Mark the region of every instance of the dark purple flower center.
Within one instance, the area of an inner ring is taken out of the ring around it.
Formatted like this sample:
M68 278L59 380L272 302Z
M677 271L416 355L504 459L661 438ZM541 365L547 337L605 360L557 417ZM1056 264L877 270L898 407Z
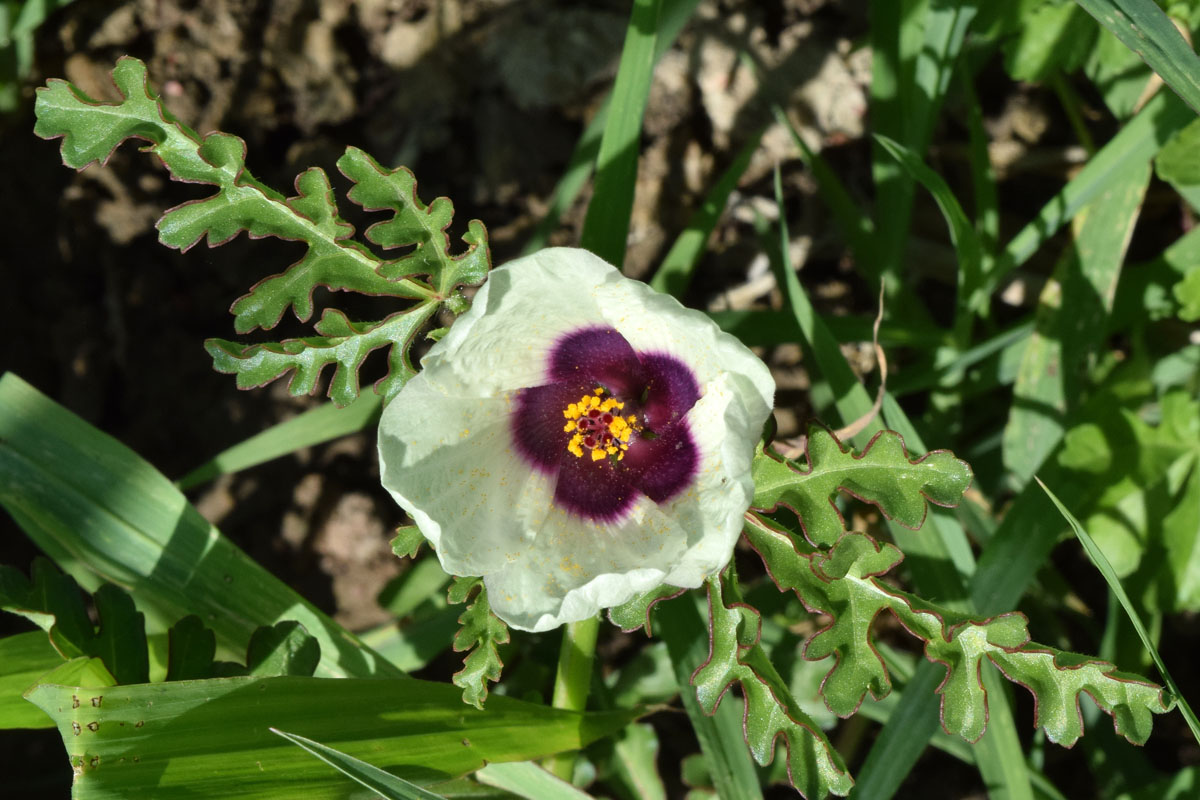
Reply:
M594 327L577 330L559 339L550 354L545 385L519 390L512 412L512 429L517 451L535 467L555 477L554 502L566 511L587 519L611 522L621 519L641 494L660 504L676 496L690 484L698 469L699 455L684 417L700 396L699 387L688 365L664 353L637 353L615 329Z

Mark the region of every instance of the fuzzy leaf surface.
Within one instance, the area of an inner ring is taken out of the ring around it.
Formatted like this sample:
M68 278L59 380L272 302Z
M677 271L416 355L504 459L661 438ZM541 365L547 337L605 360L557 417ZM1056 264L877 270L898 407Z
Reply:
M744 733L751 753L760 765L770 764L774 757L776 740L782 737L786 746L789 779L794 787L806 797L821 798L831 793L841 796L848 794L853 782L842 759L816 723L802 711L759 645L761 618L756 610L740 601L734 582L723 585L719 575L708 578L711 638L709 659L691 676L699 703L706 713L713 715L730 684L740 682L745 701ZM731 595L730 602L726 603L725 594Z
M832 433L816 425L809 428L806 449L807 469L803 469L773 453L758 452L752 468L755 485L754 508L772 510L782 505L793 510L800 519L807 539L815 546L829 546L838 540L845 527L834 500L838 492L844 492L876 506L887 518L912 529L921 527L927 512L927 501L942 506L956 506L973 479L969 466L948 451L933 451L915 460L910 458L902 437L893 431L879 431L859 454L842 445Z
M327 310L315 327L322 336L290 339L277 343L246 345L216 338L206 341L205 346L219 372L236 375L238 388L260 387L290 372L289 392L294 395L310 394L314 391L324 369L331 364L336 365L328 396L340 407L348 406L359 394L359 369L369 353L378 348L390 346L388 375L377 385L377 391L387 400L394 396L416 372L409 359L408 348L416 332L429 318L436 309L434 304L421 304L407 311L397 313L378 323L352 323L340 311Z
M632 599L624 604L609 608L607 613L611 623L619 627L626 632L630 632L640 629L644 629L648 637L653 634L650 613L655 603L678 596L683 590L679 588L665 584L661 584L653 589Z
M503 664L496 647L509 641L509 632L507 626L491 612L485 589L480 578L455 578L448 592L449 602L458 604L466 602L477 586L479 590L458 620L461 627L454 637L453 648L456 652L470 651L464 661L464 668L452 676L453 683L463 690L463 700L481 710L488 695L487 682L499 680Z
M145 64L128 56L117 63L112 77L122 99L114 103L92 100L66 81L54 80L37 92L35 133L47 139L60 138L64 164L79 169L104 160L127 138L142 138L175 180L214 187L213 193L168 210L157 223L161 243L185 251L203 239L212 248L245 233L252 238L272 237L304 244L304 255L283 271L259 281L230 307L237 333L276 327L289 307L303 323L313 317L316 287L417 302L412 306L377 323L352 322L340 311L328 308L315 326L318 336L247 345L213 339L206 346L218 370L237 374L240 388L256 387L293 372L289 388L295 394L313 391L325 365L337 364L329 394L339 406L348 405L359 393L358 370L368 352L391 344L388 375L375 388L389 399L414 372L407 354L414 333L442 305L459 314L467 304L456 287L483 282L490 264L486 228L476 219L467 224L465 253L452 257L446 232L454 210L449 200L441 197L426 207L416 196L416 181L406 169L386 170L361 151L350 148L338 165L356 184L349 196L369 210L391 210L393 218L372 226L365 238L386 248L415 245L415 250L401 258L385 261L353 238L354 227L342 219L327 175L316 167L298 175L291 198L264 185L246 169L246 144L236 136L218 132L202 137L172 117L148 85ZM433 286L409 276L429 275Z
M924 641L926 658L946 667L947 674L940 687L942 728L973 742L983 735L987 722L987 697L981 673L985 659L994 664L1010 679L1022 683L1034 693L1036 703L1049 709L1036 720L1053 740L1070 746L1082 730L1077 713L1071 725L1066 711L1076 706L1079 691L1088 691L1115 720L1118 731L1137 744L1143 742L1150 729L1151 715L1171 709L1160 688L1139 678L1119 674L1111 664L1091 661L1081 666L1079 657L1029 642L1027 618L1017 612L981 619L943 609L879 581L879 576L899 562L899 551L889 544L880 545L862 533L847 533L828 551L800 554L787 536L762 525L746 525L746 537L759 553L780 591L793 590L808 609L830 615L833 620L806 643L804 658L815 661L832 655L836 659L821 687L828 708L841 716L850 716L869 692L878 699L890 692L890 677L871 640L871 623L879 613L890 610L908 631Z
M466 253L453 257L449 251L449 238L446 232L454 213L453 205L447 197L438 197L427 206L417 197L417 182L411 171L404 167L388 171L362 150L350 147L338 162L338 167L355 185L347 196L368 211L392 211L392 219L373 224L365 233L368 240L387 249L411 245L415 248L406 256L379 265L379 275L391 280L417 275L427 275L441 297L446 298L459 286L477 284L483 281L489 267L486 230L479 220L471 220L462 239L467 245Z

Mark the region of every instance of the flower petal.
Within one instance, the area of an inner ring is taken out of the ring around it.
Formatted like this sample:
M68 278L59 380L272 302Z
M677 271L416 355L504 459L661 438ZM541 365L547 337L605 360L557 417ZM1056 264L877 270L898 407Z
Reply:
M623 518L637 499L638 494L630 482L630 476L620 461L616 466L607 457L594 462L587 453L581 458L564 451L565 457L561 460L554 495L554 502L560 509L586 520L613 523Z
M686 422L681 421L664 429L663 433L653 439L640 438L631 445L620 463L628 472L628 480L638 490L657 503L665 502L678 494L689 486L699 466L699 456Z
M551 248L491 271L485 285L476 293L470 310L455 321L449 332L423 360L424 369L436 362L445 366L437 380L442 381L452 376L479 397L544 384L549 354L562 336L585 327L610 327L596 303L597 286L609 281L625 281L616 270L589 252L564 248Z
M579 401L582 396L591 394L593 386L586 382L563 382L523 389L517 392L511 418L512 433L517 451L532 464L545 471L556 472L563 455L567 453L567 443L572 435L564 430L566 419L562 412L570 404Z
M549 356L548 379L552 381L592 381L596 385L603 386L610 394L627 396L640 391L645 381L640 360L628 342L612 327L588 327L578 329L560 338L555 344Z
M646 382L645 388L646 399L642 406L644 424L652 430L658 431L682 418L700 397L700 391L695 378L688 366L673 356L663 353L646 353L639 356Z

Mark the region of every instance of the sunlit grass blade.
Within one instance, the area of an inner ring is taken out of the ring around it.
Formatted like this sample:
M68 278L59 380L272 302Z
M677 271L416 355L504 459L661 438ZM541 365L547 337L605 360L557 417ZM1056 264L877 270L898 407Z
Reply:
M552 192L545 215L534 228L521 251L521 255L528 255L547 247L551 235L558 226L562 217L572 205L593 174L602 136L606 127L612 98L609 94L589 122L576 144L563 173Z
M1197 743L1200 743L1200 721L1173 679L1138 613L1111 564L1098 546L1078 520L1038 476L1033 476L1038 483L1070 526L1081 543L1090 559L1104 578L1110 590L1117 598L1175 700Z
M689 221L687 226L678 236L651 280L650 285L657 290L681 297L690 283L693 272L705 249L709 238L732 193L758 147L762 133L761 129L750 137L734 161L726 169Z
M577 142L564 173L553 190L546 215L538 222L522 250L521 255L528 255L547 246L551 234L558 225L563 214L570 208L593 174L612 99L611 92L605 99ZM669 49L698 5L699 0L665 0L659 19L658 31L655 40L655 63Z
M48 635L40 630L0 638L0 730L45 728L53 726L53 720L35 706L24 699L23 693L35 683L40 676L63 664L63 658L50 643Z
M1093 16L1131 50L1144 60L1176 93L1196 111L1200 113L1200 59L1160 7L1152 0L1075 0L1080 6Z
M1023 264L1086 205L1111 186L1114 176L1139 160L1148 162L1174 134L1195 118L1195 113L1172 93L1160 92L1106 144L1088 161L1087 165L1042 208L1034 218L1011 239L985 277L985 289L990 295L1010 271Z
M243 653L254 628L287 619L299 621L320 643L321 659L317 674L333 677L400 676L401 672L365 647L338 624L260 566L209 524L168 479L122 444L83 421L10 373L0 378L0 502L35 543L89 591L108 581L128 590L153 627L162 630L191 613L201 616L227 654Z
M1020 345L1030 337L1036 324L1030 319L999 333L967 350L963 351L944 363L936 364L930 369L903 371L889 381L889 392L895 396L900 397L937 386L950 386L959 382L967 369L1008 348Z
M442 796L434 793L361 760L307 738L270 727L270 731L293 743L361 785L389 800L445 800Z
M889 154L897 160L909 176L920 183L935 199L949 228L951 241L956 251L960 273L958 302L959 308L959 319L969 321L971 314L983 313L986 309L986 295L980 293L982 250L978 235L946 181L938 174L925 165L914 152L900 143L883 135L876 135L876 140Z
M1126 254L1150 179L1150 168L1147 162L1133 161L1126 168L1110 174L1106 191L1082 210L1072 223L1073 242L1061 258L1039 298L1035 332L1026 346L1014 386L1014 402L1004 429L1003 456L1005 466L1025 483L1056 447L1089 387L1089 366L1096 354L1104 349L1107 321Z
M643 117L652 79L657 31L663 0L635 0L613 90L609 113L597 158L594 194L588 208L580 245L619 267L623 264L635 190Z
M873 406L873 401L854 373L841 351L838 343L815 312L789 260L790 243L780 173L777 167L775 173L775 194L780 213L778 249L775 255L777 263L782 273L782 282L790 308L801 330L803 342L813 354L820 377L827 381L833 393L835 404L843 425L847 425L869 414ZM872 433L879 429L878 423L870 423L851 440L861 446L866 443Z
M499 788L530 800L591 800L592 796L578 789L531 762L510 762L489 764L474 774L481 783Z
M346 408L339 408L332 403L327 403L269 428L227 449L176 481L179 488L185 490L224 474L234 473L288 454L305 447L318 444L365 429L377 421L382 401L379 395L367 391Z
M72 685L42 684L29 691L28 698L54 717L75 771L74 799L208 796L260 800L302 797L311 800L345 798L346 778L270 731L271 727L311 739L318 737L329 747L422 786L473 772L489 762L523 761L581 747L621 729L640 713L628 710L584 714L562 711L501 696L492 697L483 711L463 705L460 690L451 685L407 679L252 678L248 677L87 689Z

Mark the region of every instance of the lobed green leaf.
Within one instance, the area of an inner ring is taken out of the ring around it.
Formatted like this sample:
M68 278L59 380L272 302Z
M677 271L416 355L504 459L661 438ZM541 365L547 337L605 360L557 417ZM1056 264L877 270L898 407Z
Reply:
M1063 720L1064 703L1075 703L1080 690L1094 694L1102 708L1115 716L1117 727L1133 741L1144 741L1152 714L1170 710L1158 686L1114 672L1112 665L1098 662L1086 673L1064 674L1059 663L1079 667L1078 657L1029 642L1027 619L1019 612L982 619L949 611L882 583L877 577L900 561L894 546L877 544L863 533L846 533L829 551L800 554L787 536L763 525L747 524L746 536L762 558L780 591L793 590L808 609L828 614L832 621L808 641L803 656L810 661L835 656L835 661L821 687L828 708L844 717L856 711L868 691L878 700L891 691L886 666L871 642L871 623L879 613L890 610L908 631L924 641L926 659L946 666L946 675L940 686L942 727L948 732L976 742L987 727L988 703L981 672L985 659L995 664L1011 679L1022 683L1034 693L1036 702L1052 710L1037 719L1054 741L1070 745L1079 734Z
M819 798L831 793L844 797L854 784L841 757L815 722L797 704L759 646L761 618L757 611L742 602L725 603L720 575L708 578L711 638L709 659L691 676L700 705L710 716L714 713L726 692L735 681L741 685L745 703L744 734L751 753L760 765L772 763L776 740L782 736L786 747L789 779L794 787L806 797ZM736 587L728 586L723 590L736 595Z
M31 580L26 580L20 572L8 566L0 566L0 608L33 619L49 634L51 643L63 658L70 659L82 656L101 658L108 671L119 683L143 683L149 680L149 663L144 616L137 610L128 594L112 584L104 584L93 594L99 625L94 627L83 603L80 588L72 576L60 573L50 561L40 557L34 561Z
M908 528L916 529L922 525L927 511L926 500L942 506L955 506L972 481L971 468L948 451L933 451L915 460L910 459L902 437L892 431L882 431L874 436L860 454L842 446L832 433L818 426L811 426L807 437L806 450L807 470L803 470L772 452L758 452L752 468L755 487L754 507L769 510L784 506L794 511L802 524L806 538L815 546L829 546L839 539L844 529L842 517L833 501L839 490L877 506L886 517Z
M465 603L477 586L479 590L458 620L461 627L454 637L453 647L456 652L470 651L464 661L463 669L453 675L453 683L463 690L463 701L482 709L488 695L487 682L499 680L503 664L496 647L509 641L508 627L498 617L491 613L485 589L480 578L455 578L447 596L451 603Z
M651 611L656 603L676 597L686 590L673 586L661 584L653 589L632 599L624 604L609 608L607 613L610 621L627 633L643 628L648 636L652 635Z
M479 284L483 281L490 266L486 229L479 220L472 220L462 238L469 248L458 257L450 256L447 232L454 212L452 201L441 196L426 206L418 199L416 178L405 166L392 170L385 169L363 151L352 147L338 160L338 167L346 177L356 183L347 196L368 211L393 211L392 219L373 224L365 234L370 241L387 249L414 244L413 250L405 256L380 265L378 274L390 280L420 275L428 275L441 298L448 298L458 286Z
M297 176L294 196L288 198L259 182L246 168L246 147L240 138L220 132L201 137L170 116L148 85L145 65L133 58L122 58L112 73L122 99L112 104L91 99L63 80L54 80L38 91L36 133L46 138L60 138L64 163L77 169L108 158L124 139L141 138L151 143L144 149L157 155L175 180L212 186L216 192L168 210L157 223L161 243L185 251L204 239L212 248L245 232L252 238L270 237L305 243L305 255L282 272L259 281L231 306L237 333L274 328L290 307L303 323L313 316L315 288L418 301L416 305L379 323L353 323L341 312L329 308L315 326L319 336L246 346L213 338L206 344L218 370L237 374L239 388L256 387L293 371L289 389L295 394L312 392L326 364L337 364L329 394L340 407L348 404L359 395L358 370L369 351L392 344L388 375L375 389L389 399L414 372L407 355L415 331L442 305L458 314L467 304L456 288L483 282L490 264L486 228L473 219L463 237L468 249L460 256L450 256L446 231L454 211L449 199L439 198L426 208L416 196L416 181L407 169L386 170L357 148L349 148L337 165L355 184L349 197L368 210L392 210L392 219L372 225L365 238L386 248L415 245L412 253L387 262L351 238L355 229L341 218L327 175L314 167ZM433 287L413 278L428 275Z
M421 304L403 312L398 312L377 323L352 323L341 311L327 310L316 327L323 336L284 340L278 343L245 345L217 338L207 340L205 345L218 371L236 375L238 388L252 388L267 384L287 373L293 373L288 389L292 395L310 394L314 390L323 370L331 364L337 365L328 392L335 404L345 408L359 395L359 369L369 353L377 349L390 346L388 375L377 384L376 391L389 401L416 372L409 359L408 348L417 331L437 309L434 304Z

